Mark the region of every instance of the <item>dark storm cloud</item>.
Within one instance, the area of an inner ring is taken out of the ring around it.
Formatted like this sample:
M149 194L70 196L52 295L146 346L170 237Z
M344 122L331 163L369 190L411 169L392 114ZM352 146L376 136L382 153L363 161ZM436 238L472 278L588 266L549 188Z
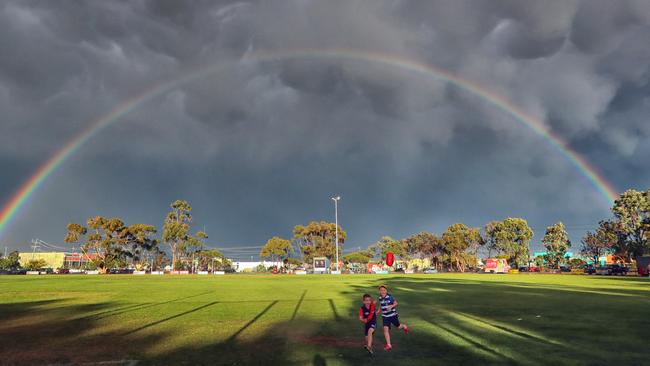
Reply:
M267 2L161 1L108 2L48 1L8 1L0 5L0 167L2 171L0 198L4 203L34 167L84 127L141 91L205 65L223 64L220 71L171 90L145 103L90 141L49 179L1 239L15 247L36 236L51 242L61 241L64 224L96 214L117 215L125 219L160 224L169 201L184 197L194 205L198 228L205 225L215 244L259 244L274 235L288 236L293 225L332 217L329 197L336 192L343 196L341 216L352 246L363 246L385 234L400 237L419 230L440 230L457 220L476 226L511 215L527 217L541 238L543 227L562 219L568 226L594 223L610 214L595 190L556 150L510 116L460 88L386 65L332 58L250 60L247 54L297 49L343 49L393 55L439 66L498 93L563 137L621 189L648 187L650 56L646 45L650 32L650 7L646 1L603 1L526 2L512 1L289 1ZM582 233L570 232L575 242Z

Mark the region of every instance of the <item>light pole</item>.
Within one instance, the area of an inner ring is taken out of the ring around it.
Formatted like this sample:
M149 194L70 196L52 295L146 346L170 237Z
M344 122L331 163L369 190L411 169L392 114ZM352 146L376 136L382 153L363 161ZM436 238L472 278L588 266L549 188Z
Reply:
M335 196L337 197L332 197L333 202L334 200L335 206L335 239L336 261L336 270L337 274L340 274L339 263L339 247L338 249L339 244L338 223L338 201L342 198L339 196Z

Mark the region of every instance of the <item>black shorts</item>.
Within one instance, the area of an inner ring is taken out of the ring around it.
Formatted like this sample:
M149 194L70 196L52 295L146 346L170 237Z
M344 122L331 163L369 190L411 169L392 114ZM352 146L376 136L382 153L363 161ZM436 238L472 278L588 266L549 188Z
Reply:
M367 323L366 323L364 328L364 335L367 336L369 331L369 329L376 329L376 321L372 321Z
M399 315L396 315L392 317L382 317L382 322L384 327L388 327L389 329L393 324L395 327L399 327L400 326L400 322L398 316Z

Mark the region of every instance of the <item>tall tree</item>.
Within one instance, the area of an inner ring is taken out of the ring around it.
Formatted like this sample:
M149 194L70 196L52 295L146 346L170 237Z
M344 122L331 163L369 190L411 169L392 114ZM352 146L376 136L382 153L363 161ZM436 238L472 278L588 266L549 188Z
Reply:
M612 251L618 240L618 235L610 229L610 222L600 221L598 229L594 232L587 232L586 234L582 239L582 245L580 250L581 254L590 259L596 264L599 262L599 258Z
M488 247L493 247L496 252L507 258L509 262L519 265L528 264L529 260L529 246L534 234L532 230L525 219L519 218L508 218L502 221L493 221L486 226L487 238Z
M559 268L560 264L564 261L567 250L570 248L571 244L570 240L568 239L568 235L562 222L559 222L551 226L547 227L546 232L542 240L542 243L547 250L546 259L552 267Z
M498 244L498 239L500 231L503 225L501 221L492 221L488 223L484 227L485 234L484 238L485 242L485 246L488 251L488 257L492 257L492 252L499 253Z
M125 244L125 251L127 256L130 256L136 269L141 270L146 257L155 255L160 250L158 249L159 241L153 237L157 232L156 227L152 225L140 224L134 224L127 227L122 233L122 239Z
M225 256L218 250L214 249L210 249L206 250L202 250L196 253L198 260L198 265L199 269L203 270L207 270L212 269L213 271L217 268L222 269L225 267L229 266L229 262Z
M163 241L168 244L172 255L172 268L176 270L179 251L187 254L202 250L203 246L203 240L208 238L207 234L203 231L199 231L194 235L190 235L190 224L192 220L192 208L188 202L183 200L176 200L170 206L171 210L166 217L163 228Z
M93 254L93 262L97 267L100 272L105 273L109 267L122 264L125 256L124 251L126 233L128 229L120 218L105 218L101 216L95 216L87 220L86 224L87 228L79 224L72 223L68 224L65 239L67 243L78 242L81 238L81 236L86 235L86 241L81 247L83 254Z
M617 253L619 257L626 262L630 262L632 258L650 252L650 189L644 192L633 190L626 190L615 202L612 211L616 219L616 228L620 237L618 243L622 250Z
M411 258L417 258L421 259L433 255L438 252L435 249L440 245L439 239L436 235L429 232L424 231L410 236L401 240L401 244L405 251L407 256Z
M261 250L259 256L263 258L270 258L274 262L279 262L288 257L290 251L292 247L290 241L276 236L272 237L274 238L269 239Z
M335 255L335 235L336 223L328 223L323 221L319 222L313 221L304 226L300 225L295 226L293 232L293 240L302 254L304 262L310 262L315 257L323 256L332 259ZM339 235L339 251L347 238L347 234L339 225L338 229Z
M205 250L205 240L208 239L208 235L203 231L199 231L192 235L188 235L187 239L184 244L180 246L180 251L188 258L192 257L192 269L195 270L194 264L198 256L201 252Z
M456 223L448 227L442 236L442 240L444 247L445 257L450 268L463 272L465 271L467 267L476 264L476 257L473 252L476 247L483 241L478 228L470 228L465 225L460 223Z

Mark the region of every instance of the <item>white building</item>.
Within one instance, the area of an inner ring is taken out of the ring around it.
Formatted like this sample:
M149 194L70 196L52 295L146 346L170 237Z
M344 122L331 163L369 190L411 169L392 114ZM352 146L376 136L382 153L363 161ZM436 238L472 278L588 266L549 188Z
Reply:
M264 261L233 261L232 264L236 272L249 271L254 271L260 264L267 268L278 264L278 262Z

